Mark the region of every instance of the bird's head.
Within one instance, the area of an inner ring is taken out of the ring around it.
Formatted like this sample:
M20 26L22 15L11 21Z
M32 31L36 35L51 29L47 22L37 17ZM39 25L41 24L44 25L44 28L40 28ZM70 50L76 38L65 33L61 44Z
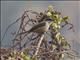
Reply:
M45 21L50 23L51 21L52 23L53 19L49 17L48 16L45 20Z

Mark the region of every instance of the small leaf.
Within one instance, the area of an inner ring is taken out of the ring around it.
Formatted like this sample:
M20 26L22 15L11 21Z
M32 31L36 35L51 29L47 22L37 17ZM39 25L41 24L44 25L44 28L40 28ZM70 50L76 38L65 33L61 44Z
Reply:
M48 16L50 17L52 15L51 12L48 12L47 15Z
M62 18L59 18L58 20L58 24L60 24L62 22Z
M62 20L65 20L70 19L68 18L70 17L66 16L62 18L64 19Z
M57 46L53 44L52 43L52 47L53 49L57 48Z
M25 56L24 52L21 52L21 57L25 60L30 60L30 57L27 53Z
M51 11L53 10L53 6L51 5L48 6L48 11L52 12Z

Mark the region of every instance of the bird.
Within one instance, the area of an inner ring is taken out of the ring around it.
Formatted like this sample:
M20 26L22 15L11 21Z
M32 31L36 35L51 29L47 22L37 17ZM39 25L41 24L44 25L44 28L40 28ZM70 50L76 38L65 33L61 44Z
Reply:
M49 27L49 24L48 19L47 21L43 21L33 26L30 30L23 32L22 32L17 35L26 34L24 33L30 34L28 33L35 32L40 34L44 34L43 33L48 31Z

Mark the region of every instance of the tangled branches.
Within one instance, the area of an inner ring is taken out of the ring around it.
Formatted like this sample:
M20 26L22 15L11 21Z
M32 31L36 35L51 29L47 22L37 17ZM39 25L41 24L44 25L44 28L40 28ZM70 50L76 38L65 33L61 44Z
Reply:
M60 12L54 11L53 7L51 6L49 6L47 11L39 13L31 10L27 11L24 12L22 16L10 25L5 32L6 34L6 32L10 26L18 22L19 21L20 21L20 25L18 30L15 35L15 38L12 40L13 44L8 50L10 52L6 55L9 56L15 57L15 60L19 60L20 59L16 58L17 56L23 59L24 60L59 60L65 56L67 55L68 56L72 58L75 57L74 51L72 50L70 45L64 37L65 36L62 36L60 32L59 31L59 30L67 25L71 25L70 26L68 30L73 29L74 32L73 26L72 24L68 22L68 16L63 17ZM29 13L32 13L32 15L35 14L35 18L34 19L29 16ZM65 24L61 26L60 24L61 24L63 23ZM5 34L4 35L2 39L4 38ZM48 22L48 23L45 22L49 21ZM30 27L31 25L31 28L29 28ZM29 29L28 31L28 27Z

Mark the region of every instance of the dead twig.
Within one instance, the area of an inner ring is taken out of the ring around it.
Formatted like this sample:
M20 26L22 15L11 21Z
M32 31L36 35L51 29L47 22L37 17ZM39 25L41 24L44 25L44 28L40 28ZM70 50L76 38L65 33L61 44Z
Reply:
M41 44L44 37L44 35L43 33L39 41L38 45L36 49L37 49L34 55L35 56L36 56L39 50Z

